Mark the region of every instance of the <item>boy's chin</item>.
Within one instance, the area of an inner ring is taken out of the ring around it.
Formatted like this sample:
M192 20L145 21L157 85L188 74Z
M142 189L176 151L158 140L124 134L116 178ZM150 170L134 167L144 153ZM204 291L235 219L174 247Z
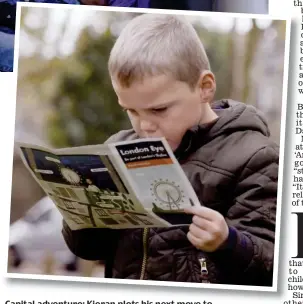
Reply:
M166 138L166 140L172 151L175 152L179 146L180 143L175 142L170 140ZM149 138L139 133L136 134L138 134L140 138ZM163 137L165 136L157 136L158 138Z
M169 141L171 140L167 140L168 143L172 151L175 152L177 149L179 145L180 144L178 144L174 142Z

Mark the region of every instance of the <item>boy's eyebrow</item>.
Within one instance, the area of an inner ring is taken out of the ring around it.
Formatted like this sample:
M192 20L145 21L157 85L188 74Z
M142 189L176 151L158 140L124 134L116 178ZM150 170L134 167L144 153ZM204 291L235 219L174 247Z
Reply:
M177 100L171 100L173 101L166 102L156 105L146 108L146 110L149 110L154 109L167 107L176 103L177 103Z
M163 108L168 107L178 102L178 100L173 100L168 102L167 102L156 105L151 106L146 108L143 108L143 110L150 110L159 108ZM120 103L119 104L123 110L133 110L130 108L126 107Z

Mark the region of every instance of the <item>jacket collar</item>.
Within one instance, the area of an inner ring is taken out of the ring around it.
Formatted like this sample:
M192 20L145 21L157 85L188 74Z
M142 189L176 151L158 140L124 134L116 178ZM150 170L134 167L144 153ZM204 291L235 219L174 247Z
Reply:
M193 153L196 151L206 143L208 139L207 135L218 119L217 119L213 121L213 122L201 125L196 125L188 130L186 132L182 139L181 143L175 151L174 154L178 161L182 163L183 162Z

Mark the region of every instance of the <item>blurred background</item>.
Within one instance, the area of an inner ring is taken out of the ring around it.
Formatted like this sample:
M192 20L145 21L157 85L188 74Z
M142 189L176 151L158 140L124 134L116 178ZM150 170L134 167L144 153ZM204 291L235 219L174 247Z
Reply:
M57 148L61 147L103 143L112 133L131 127L127 117L118 105L107 70L107 61L112 47L122 28L138 14L122 12L96 11L82 9L22 7L19 48L18 82L15 129L15 141L29 142ZM230 98L250 104L261 110L267 118L273 140L279 143L284 64L285 38L286 21L274 21L267 19L252 19L213 13L207 16L187 16L196 29L204 44L214 73L217 79L217 91L216 98ZM13 168L11 212L11 224L8 271L15 272L56 274L90 276L103 276L103 263L92 263L78 259L70 253L61 236L61 216L24 167L15 149Z

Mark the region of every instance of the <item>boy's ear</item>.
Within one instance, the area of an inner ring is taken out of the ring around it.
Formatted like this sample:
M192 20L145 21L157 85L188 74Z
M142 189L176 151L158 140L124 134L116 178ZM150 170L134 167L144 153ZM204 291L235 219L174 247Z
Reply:
M214 74L210 71L208 70L204 70L201 74L198 85L199 85L200 95L200 99L202 103L209 103L213 101L216 90L216 82Z

